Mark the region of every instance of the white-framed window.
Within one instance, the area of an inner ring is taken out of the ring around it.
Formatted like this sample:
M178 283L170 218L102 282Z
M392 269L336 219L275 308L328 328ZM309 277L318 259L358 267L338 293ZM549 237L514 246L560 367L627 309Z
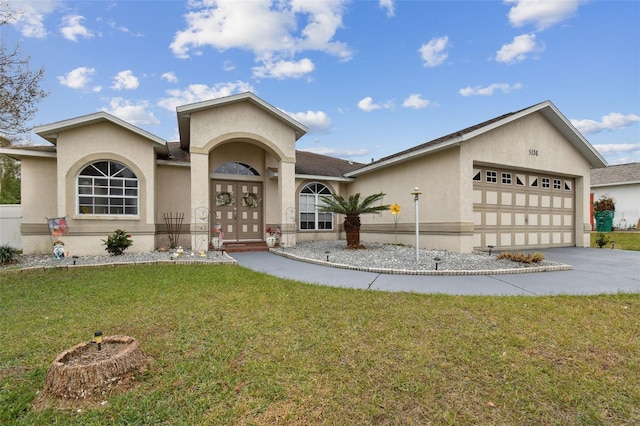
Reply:
M516 185L519 186L524 186L525 184L525 176L523 175L516 174Z
M495 171L486 170L486 182L489 183L497 183L497 172Z
M512 183L512 177L511 173L506 172L502 172L501 175L501 180L502 184L506 184L511 185Z
M138 215L139 195L139 185L137 176L125 165L117 161L103 160L89 164L80 171L77 178L77 213L81 215Z
M572 191L572 183L571 181L565 180L564 183L564 187L565 191Z
M319 212L317 207L323 204L320 196L331 196L331 192L328 187L320 183L314 182L304 186L300 192L299 197L299 226L301 230L333 230L333 213L327 213Z
M553 188L558 190L562 189L561 180L559 179L553 179Z
M259 176L258 170L247 164L235 161L230 161L219 166L215 169L215 173L236 175L245 176Z
M477 169L475 169L473 170L474 174L473 177L473 181L480 182L481 182L481 170Z
M536 176L529 176L529 179L530 187L538 187L538 177Z
M550 188L550 178L546 177L542 177L541 180L541 187L544 188Z

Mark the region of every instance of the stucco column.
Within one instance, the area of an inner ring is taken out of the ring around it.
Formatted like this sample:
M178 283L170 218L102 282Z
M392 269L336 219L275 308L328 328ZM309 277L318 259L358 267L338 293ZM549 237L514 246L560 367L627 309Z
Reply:
M280 244L284 246L295 246L297 238L296 215L295 173L295 160L284 159L279 162L279 168L278 191L280 203L280 219L282 234Z
M201 207L209 208L209 167L208 154L190 152L191 164L191 212L190 210L191 224L190 228L191 234L191 248L203 247L208 247L208 235L200 235L196 236L195 231L195 227L197 222L194 217L196 208ZM196 241L196 237L203 237L206 241Z

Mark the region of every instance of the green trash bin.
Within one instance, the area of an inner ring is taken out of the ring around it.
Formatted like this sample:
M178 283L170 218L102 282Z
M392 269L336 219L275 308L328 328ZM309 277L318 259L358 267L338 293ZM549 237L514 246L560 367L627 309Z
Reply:
M595 213L596 225L596 232L611 232L613 228L613 223L614 211L601 211Z

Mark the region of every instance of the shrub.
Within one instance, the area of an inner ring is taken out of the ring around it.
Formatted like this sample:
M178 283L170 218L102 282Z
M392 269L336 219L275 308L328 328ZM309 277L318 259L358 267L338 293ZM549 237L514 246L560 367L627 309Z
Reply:
M610 242L608 236L603 233L598 233L595 240L596 245L600 248L602 248Z
M594 212L611 211L615 211L615 204L614 200L610 197L609 196L603 195L598 200L593 203L593 208Z
M17 262L16 256L21 252L7 244L3 244L5 245L0 245L0 264L6 264L13 263Z
M114 256L123 254L126 249L133 244L130 233L129 235L125 230L118 229L110 236L108 236L107 240L102 240L105 246L106 246L105 250Z
M539 252L532 253L514 252L515 253L509 252L505 252L500 254L495 258L500 259L505 259L510 260L515 262L519 262L528 264L535 263L539 263L544 259L544 255Z

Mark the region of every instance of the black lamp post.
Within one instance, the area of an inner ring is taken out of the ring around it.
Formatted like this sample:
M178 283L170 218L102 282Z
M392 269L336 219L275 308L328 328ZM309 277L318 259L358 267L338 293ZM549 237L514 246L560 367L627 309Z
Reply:
M101 350L101 346L103 341L103 335L102 331L96 331L94 334L94 339L98 346L98 350Z

